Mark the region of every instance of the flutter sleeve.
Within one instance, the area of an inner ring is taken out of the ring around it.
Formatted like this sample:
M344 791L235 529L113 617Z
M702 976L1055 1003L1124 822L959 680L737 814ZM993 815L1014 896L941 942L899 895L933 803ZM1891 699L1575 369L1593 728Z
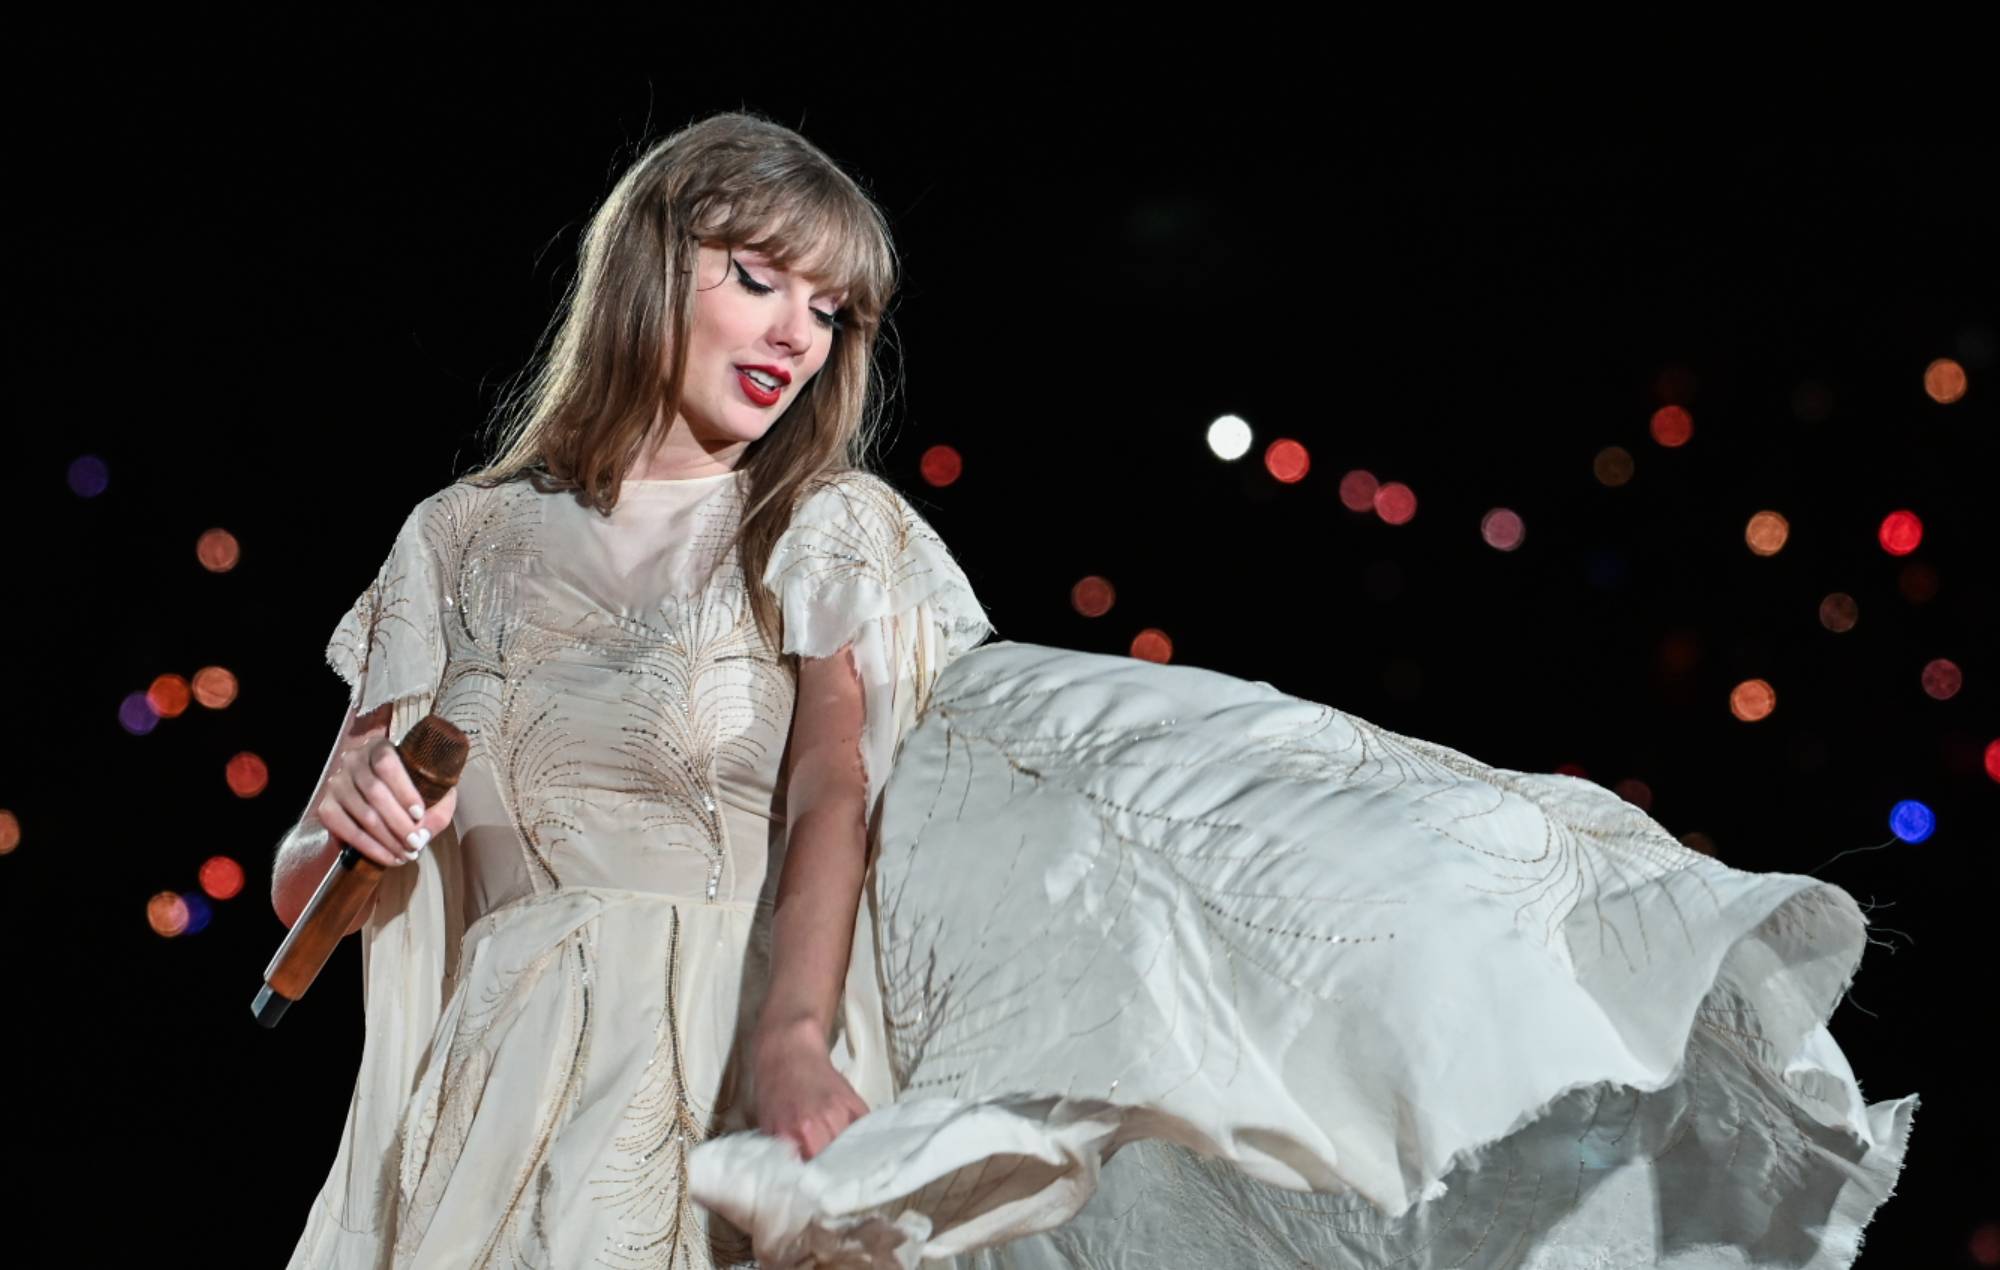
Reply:
M446 602L435 532L439 500L427 499L410 512L377 574L338 623L325 652L329 663L353 691L356 714L365 714L387 703L394 703L390 737L399 742L412 725L429 711L443 673L446 657L443 624Z
M791 524L776 543L762 580L778 599L784 622L783 653L826 658L850 643L863 688L865 717L862 746L871 823L899 741L928 703L931 688L944 667L987 637L993 629L964 572L933 528L891 485L870 473L847 472L804 497L796 509Z
M991 633L992 627L962 570L933 528L892 486L869 473L847 472L803 497L775 546L762 580L779 601L784 627L782 652L813 658L831 656L850 643L862 690L863 722L860 744L867 812L869 865L857 911L832 1058L835 1067L872 1109L893 1101L896 1093L883 1014L876 926L880 909L873 867L880 802L897 750L929 702L931 689L944 668ZM801 718L794 727L811 728L814 721Z

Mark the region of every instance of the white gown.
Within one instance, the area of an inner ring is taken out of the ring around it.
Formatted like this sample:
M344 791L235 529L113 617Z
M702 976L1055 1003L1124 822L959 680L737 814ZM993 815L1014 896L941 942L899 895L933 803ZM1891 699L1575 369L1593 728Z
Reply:
M793 702L775 655L748 624L741 568L717 547L742 503L734 478L634 484L609 520L522 487L452 487L422 504L329 649L366 708L393 700L395 736L433 707L475 735L455 824L415 866L390 872L362 936L368 1035L348 1124L293 1266L700 1266L757 1265L1030 1267L1846 1265L1899 1172L1915 1098L1868 1105L1825 1025L1865 947L1865 921L1849 895L1804 876L1741 873L1684 848L1638 810L1592 783L1500 770L1261 685L1201 670L981 638L991 629L961 570L921 516L886 483L855 474L804 502L763 576L785 612L784 652L821 657L852 641L869 709L863 742L874 834L832 1057L872 1110L808 1163L785 1141L757 1134L742 1042L768 974L768 902L785 851L782 750Z

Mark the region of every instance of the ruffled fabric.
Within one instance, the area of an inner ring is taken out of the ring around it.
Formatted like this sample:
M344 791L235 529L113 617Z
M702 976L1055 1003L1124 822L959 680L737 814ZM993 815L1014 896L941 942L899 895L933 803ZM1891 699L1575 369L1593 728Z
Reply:
M1274 689L1208 671L1001 642L956 660L903 744L883 799L872 885L890 1095L812 1160L758 1133L721 1136L693 1153L693 1194L753 1236L763 1265L911 1267L937 1257L990 1268L1288 1264L1376 1266L1847 1266L1900 1172L1916 1097L1868 1103L1826 1025L1860 962L1867 922L1849 894L1807 876L1745 873L1688 850L1641 811L1588 781L1504 770Z
M926 707L938 675L993 630L963 570L932 527L893 486L870 473L851 470L831 479L801 498L764 571L762 582L778 600L783 622L782 653L814 658L830 656L850 644L863 691L864 719L861 741L869 824L877 825L884 782L903 738ZM874 943L877 899L872 885L863 884L833 1055L834 1065L872 1108L893 1098Z
M365 714L388 702L431 697L438 687L447 659L442 624L446 607L440 563L432 532L438 499L421 502L407 517L377 575L340 620L325 651L329 664L354 691L357 714Z

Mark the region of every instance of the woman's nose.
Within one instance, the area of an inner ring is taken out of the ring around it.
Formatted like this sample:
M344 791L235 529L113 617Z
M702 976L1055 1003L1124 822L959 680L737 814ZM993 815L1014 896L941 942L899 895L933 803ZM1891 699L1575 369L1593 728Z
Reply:
M813 335L811 323L813 319L808 305L801 304L787 308L783 316L775 322L771 335L772 342L795 354L801 354L810 349Z

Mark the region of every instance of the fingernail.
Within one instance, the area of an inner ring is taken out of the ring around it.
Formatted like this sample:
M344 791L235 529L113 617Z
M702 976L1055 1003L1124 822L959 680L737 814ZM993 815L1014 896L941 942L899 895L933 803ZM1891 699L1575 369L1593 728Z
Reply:
M419 851L429 842L431 835L429 830L420 827L412 832L406 839L413 851Z
M412 820L421 820L424 814L424 807L422 803L413 803L409 809Z

